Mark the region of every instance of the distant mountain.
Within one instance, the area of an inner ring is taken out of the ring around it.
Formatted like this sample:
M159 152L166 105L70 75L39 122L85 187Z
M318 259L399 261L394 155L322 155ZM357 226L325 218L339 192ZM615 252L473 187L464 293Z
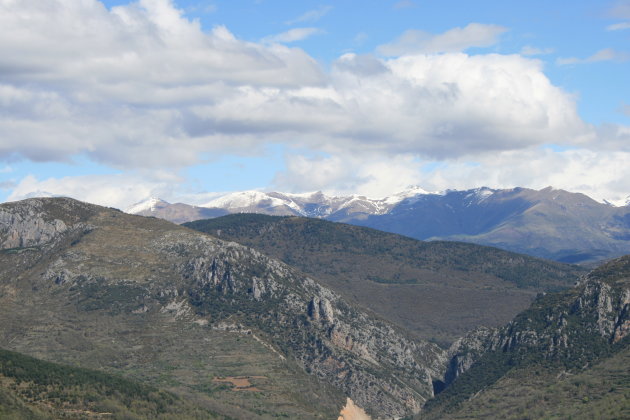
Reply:
M202 219L222 216L230 213L226 210L217 208L208 208L180 203L172 204L158 198L153 197L135 204L125 210L126 213L145 216L151 216L156 217L180 224L191 221Z
M429 193L416 187L386 198L377 200L360 196L330 197L320 193L302 194L266 193L251 191L230 194L200 206L216 213L258 213L272 215L292 215L312 217L364 226L425 240L456 240L494 246L516 252L569 263L585 263L603 260L630 253L630 206L619 207L597 202L582 194L549 188L538 191L524 188L498 190L486 188L438 193ZM185 217L173 217L168 214L168 205L155 210L144 210L139 214L156 216L180 223ZM187 212L186 221L201 219L202 211L197 206ZM184 205L177 205L180 213ZM177 210L170 211L177 215Z
M451 191L445 194L431 194L418 196L402 201L387 214L369 216L366 220L348 219L344 221L422 239L458 240L494 246L513 251L555 260L574 263L606 259L630 253L630 207L615 207L597 202L582 194L547 188L539 191L521 188L503 190L480 189L466 191Z
M231 193L205 204L201 207L225 209L231 213L255 213L273 215L289 215L322 218L334 220L346 217L362 218L368 215L385 214L391 210L393 206L405 199L420 194L426 194L426 192L418 187L412 187L407 190L390 197L382 199L371 199L364 196L354 195L342 197L332 197L319 192L300 194L291 194L287 193L250 191Z
M225 418L251 419L282 418L319 419L335 418L348 398L376 418L404 417L417 412L433 394L433 379L442 375L446 353L436 344L414 338L399 328L362 309L300 271L249 248L154 218L135 216L65 198L43 198L0 204L0 340L5 348L50 361L122 374L129 378L176 392Z
M447 388L427 404L421 419L482 418L536 418L613 419L630 418L630 256L625 256L602 266L592 272L575 287L568 290L539 297L531 306L502 328L476 330L456 342L450 349L450 362L444 379Z
M580 268L473 244L440 241L422 242L411 238L367 228L303 217L284 217L248 214L235 214L217 218L186 223L184 226L251 247L291 265L320 280L335 291L423 338L431 338L442 344L448 344L471 329L481 325L498 326L510 320L520 311L527 308L537 293L570 287L586 271Z

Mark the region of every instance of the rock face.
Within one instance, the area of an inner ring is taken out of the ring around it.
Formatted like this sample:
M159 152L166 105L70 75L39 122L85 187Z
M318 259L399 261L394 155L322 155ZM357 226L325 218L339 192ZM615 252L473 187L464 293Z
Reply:
M513 366L543 361L553 363L566 368L582 367L614 351L620 345L627 345L630 328L630 256L625 256L606 264L587 275L573 288L567 291L539 296L530 308L520 314L510 323L500 329L479 329L456 341L449 350L449 360L444 379L447 385L469 370L482 370L492 357L495 364L500 360Z
M247 316L239 315L239 322L264 331L286 356L293 356L306 371L342 389L358 404L380 417L396 417L418 412L425 401L432 396L432 378L439 376L444 360L443 352L436 346L428 343L419 343L404 337L390 325L361 313L342 300L340 296L309 278L297 278L289 267L232 243L217 248L216 240L205 236L196 236L187 240L184 247L171 239L162 249L166 254L193 257L177 267L184 277L193 282L186 292L193 309L202 316L217 319L233 317L234 313L246 310Z
M155 340L159 340L159 330L168 328L169 323L177 324L175 340L189 340L190 325L203 331L225 331L253 335L267 349L292 362L340 395L349 397L376 418L400 417L418 412L426 400L433 396L432 379L440 376L446 360L444 352L434 344L411 339L391 325L358 310L335 293L290 267L250 249L156 219L128 215L111 209L88 205L68 199L32 199L0 206L0 233L4 251L0 252L0 320L14 320L23 332L15 336L7 322L0 322L0 333L18 349L53 349L62 358L83 358L95 351L93 358L104 361L103 344L127 341L131 326L140 322L144 329L155 328L143 322L161 322ZM54 320L52 328L67 328L70 339L57 338L51 341L38 324L43 319ZM128 325L126 332L110 326L111 336L99 330L77 335L85 318L99 325ZM114 357L123 366L137 345ZM31 305L32 311L21 314L25 305ZM45 357L51 350L37 350Z
M25 206L9 206L0 210L0 249L32 247L41 245L50 241L57 237L68 229L64 221L52 217L44 212L44 202L40 200L30 200Z

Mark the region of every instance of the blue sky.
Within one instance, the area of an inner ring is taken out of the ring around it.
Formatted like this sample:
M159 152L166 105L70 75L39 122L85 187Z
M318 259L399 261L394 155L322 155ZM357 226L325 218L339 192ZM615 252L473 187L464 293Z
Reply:
M219 192L252 189L298 192L321 190L334 194L360 193L375 197L390 195L414 183L428 190L485 186L542 188L551 185L623 204L630 191L630 1L547 1L513 2L487 1L346 1L330 2L154 0L130 1L62 0L12 2L0 0L0 201L39 195L65 195L122 208L153 194L171 201L202 203Z

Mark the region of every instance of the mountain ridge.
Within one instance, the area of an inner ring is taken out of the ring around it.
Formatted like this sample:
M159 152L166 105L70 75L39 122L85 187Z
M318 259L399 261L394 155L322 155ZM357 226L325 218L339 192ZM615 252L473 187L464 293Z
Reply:
M269 418L273 412L295 418L326 418L338 413L348 397L375 417L398 417L415 413L433 394L432 380L443 369L444 351L435 344L412 338L399 328L346 302L342 297L297 270L251 249L157 219L137 216L68 199L33 199L0 205L0 325L0 335L12 350L53 361L125 374L192 394L215 412L239 418ZM251 393L236 392L212 381L213 377L243 377L258 381Z
M586 264L617 257L630 252L630 206L616 207L595 201L583 194L554 189L550 187L540 190L518 188L498 190L484 187L465 191L450 190L440 193L427 193L423 190L413 189L384 199L374 200L362 196L328 197L321 193L295 195L279 193L241 192L209 202L225 207L212 209L216 214L207 217L216 217L219 212L304 216L364 226L423 240L454 240L493 246L516 252L559 261ZM168 204L163 209L141 213L180 222L200 219L199 208L180 205L180 211L189 214L176 220L167 214Z
M567 388L564 379L575 376L591 374L593 368L612 361L614 370L605 376L600 375L592 384L593 390L572 388L567 394L578 392L582 395L580 404L604 400L617 406L619 414L602 416L601 412L612 408L603 404L595 404L593 410L600 411L599 415L589 410L580 415L569 398L549 404L542 402L553 400L554 396L545 398L540 402L545 408L533 406L529 399L512 400L523 412L525 403L535 417L622 418L630 412L630 385L626 361L630 355L630 254L607 263L589 273L574 287L561 292L542 295L528 308L503 327L492 329L478 329L454 343L449 352L451 358L445 376L446 389L428 404L422 418L459 418L474 410L480 416L492 411L497 418L519 413L509 402L493 412L492 401L497 405L498 395L506 396L505 382L514 384L513 378L519 378L524 388L531 387L532 383L540 384L546 377L553 385L542 385L548 388L558 387ZM477 397L484 401L485 407L475 403Z
M184 226L251 247L291 265L316 278L337 292L423 338L431 338L445 345L477 325L496 326L508 321L520 310L526 308L537 293L570 287L585 270L581 268L473 244L438 241L424 242L407 237L363 227L310 218L245 214L234 214L216 218L186 223Z

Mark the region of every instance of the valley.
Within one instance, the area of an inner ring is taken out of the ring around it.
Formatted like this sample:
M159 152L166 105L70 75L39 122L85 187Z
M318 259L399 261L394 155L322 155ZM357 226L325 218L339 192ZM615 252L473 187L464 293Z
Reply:
M440 241L424 242L367 228L307 218L254 215L230 215L179 226L157 218L136 216L66 198L39 198L0 205L0 344L15 361L2 362L1 409L19 419L81 411L88 419L110 411L117 418L172 418L177 409L190 418L263 419L277 418L324 419L355 415L376 419L407 418L480 418L496 412L515 417L525 412L574 414L571 403L576 397L590 406L584 413L626 414L629 388L626 361L630 300L628 258L615 260L586 275L586 269L473 244ZM48 386L39 373L27 380L28 394L17 386L10 366L23 355L62 365L44 365L66 377L77 376L71 369L89 369L93 385L65 385L61 379ZM530 387L543 390L542 381L557 392L547 406L532 407L532 400L518 396ZM96 383L112 381L107 374L148 390L143 394L112 393ZM152 395L167 395L168 404L156 407ZM518 383L522 390L506 395Z
M371 229L310 218L286 217L246 214L234 215L188 223L184 226L251 247L297 268L319 280L345 297L376 313L421 338L430 339L445 346L478 325L498 326L507 322L531 303L537 293L559 290L573 285L586 271L580 267L556 263L479 245L440 241L424 242Z

